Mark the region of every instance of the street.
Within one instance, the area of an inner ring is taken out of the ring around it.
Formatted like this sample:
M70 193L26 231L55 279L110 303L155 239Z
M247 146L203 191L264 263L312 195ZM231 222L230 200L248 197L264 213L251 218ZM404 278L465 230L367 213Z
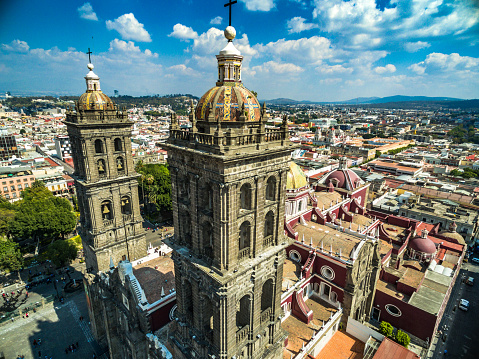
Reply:
M445 324L448 328L444 331L448 336L445 342L440 338L431 358L438 358L474 359L478 358L477 350L476 346L479 341L479 283L479 265L470 262L463 265L456 283L439 329L442 330ZM468 311L460 310L457 306L461 298L470 301L470 307ZM465 278L469 277L473 277L475 282L473 287L461 282L463 274ZM448 354L443 354L446 349Z

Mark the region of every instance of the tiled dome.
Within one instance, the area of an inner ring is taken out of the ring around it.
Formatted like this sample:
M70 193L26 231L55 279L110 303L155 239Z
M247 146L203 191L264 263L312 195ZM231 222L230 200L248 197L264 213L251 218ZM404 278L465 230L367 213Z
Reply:
M240 83L236 82L230 83L226 83L222 86L216 86L206 92L199 101L196 111L196 119L206 121L210 115L210 111L213 111L214 121L239 121L244 105L245 121L259 121L261 116L261 110L257 99L249 90Z
M287 190L292 190L302 188L308 185L308 182L306 177L303 171L296 163L290 161L289 168L287 175Z
M409 243L409 247L414 250L420 252L427 254L434 254L436 251L436 247L433 241L428 238L426 232L426 235L414 237Z

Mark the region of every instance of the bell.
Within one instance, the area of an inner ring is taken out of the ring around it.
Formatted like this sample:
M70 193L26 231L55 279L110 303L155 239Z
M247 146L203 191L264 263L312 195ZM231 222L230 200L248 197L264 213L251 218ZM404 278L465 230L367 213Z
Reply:
M99 172L104 172L104 168L103 163L104 162L100 161L98 163L98 168Z
M110 210L109 210L107 205L104 205L103 208L103 214L111 213L110 212Z
M121 161L118 161L117 165L117 169L120 170L122 170L122 165Z
M129 200L127 199L125 199L125 204L128 204L129 202Z
M122 207L125 206L126 202L125 204L125 201L122 201L121 204Z

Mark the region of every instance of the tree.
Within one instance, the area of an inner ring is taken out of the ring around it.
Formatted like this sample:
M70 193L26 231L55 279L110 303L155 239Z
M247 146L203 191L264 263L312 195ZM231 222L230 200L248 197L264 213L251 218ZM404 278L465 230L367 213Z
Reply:
M9 236L9 224L13 219L15 215L15 205L11 203L2 196L0 194L0 236Z
M77 246L74 240L71 239L67 240L59 240L54 242L49 245L46 254L47 258L51 260L56 266L63 266L69 263L76 258L78 250Z
M406 348L408 348L410 342L410 338L409 335L404 332L400 330L398 330L396 336L396 342L405 347Z
M26 130L25 129L21 129L20 132L21 136L22 135L26 133Z
M453 176L461 176L462 172L456 169L452 170L451 170L449 174Z
M76 218L69 201L65 199L56 197L44 186L38 185L38 186L27 188L22 193L22 200L18 203L13 220L9 222L8 229L10 234L15 237L24 239L31 238L40 241L47 241L62 238L73 230L76 224Z
M0 269L4 271L9 272L19 270L22 268L24 263L22 254L18 248L18 244L9 239L5 237L0 237Z
M393 338L393 333L394 329L392 325L390 323L383 321L380 324L379 329L380 333L389 338Z
M140 180L139 182L144 196L146 192L147 196L148 202L155 204L157 210L164 211L171 210L171 180L169 171L167 166L162 164L148 164L144 165L140 160L136 165L135 170L141 174Z

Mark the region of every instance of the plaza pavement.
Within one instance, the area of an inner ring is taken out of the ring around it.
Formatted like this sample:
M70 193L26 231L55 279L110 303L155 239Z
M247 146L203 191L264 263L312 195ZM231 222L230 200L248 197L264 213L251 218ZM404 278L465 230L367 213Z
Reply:
M98 358L102 351L92 336L89 323L87 306L84 291L79 291L65 299L63 304L57 302L53 305L33 313L27 319L19 318L0 327L0 351L5 355L5 359L15 359L20 355L24 355L26 359L48 358L58 359L63 358L92 359L95 352ZM76 352L66 354L65 349L71 344L78 343L79 347ZM33 339L41 339L41 345L33 348ZM83 321L80 321L80 316L84 317ZM41 351L41 357L37 354ZM99 358L107 357L104 355Z

